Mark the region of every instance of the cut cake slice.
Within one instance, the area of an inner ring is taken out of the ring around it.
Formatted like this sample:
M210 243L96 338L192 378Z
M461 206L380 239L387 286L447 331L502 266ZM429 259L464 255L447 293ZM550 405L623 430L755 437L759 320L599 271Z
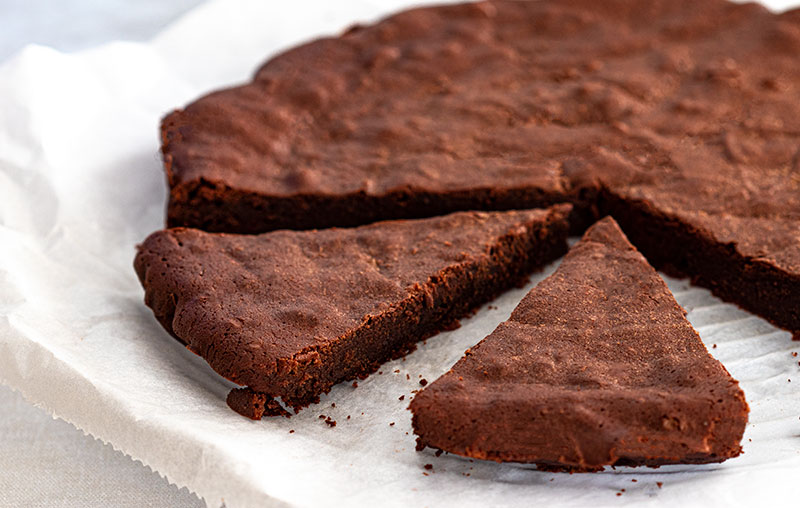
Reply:
M277 231L256 236L208 233L193 229L178 228L155 232L140 246L134 264L146 292L145 301L161 324L221 375L246 388L233 390L227 399L231 408L255 420L266 414L288 414L276 399L297 410L319 400L334 384L373 372L381 363L412 350L416 342L446 328L504 290L522 281L533 270L565 253L570 205L559 205L550 209L501 212L461 212L431 219L391 221L356 228L303 231Z
M592 471L615 465L649 465L719 462L738 455L749 411L742 390L721 364L712 358L661 278L609 217L591 227L580 242L571 249L556 272L529 292L507 320L457 362L453 368L418 394L412 402L413 425L420 447L429 446L467 457L537 464L540 468Z

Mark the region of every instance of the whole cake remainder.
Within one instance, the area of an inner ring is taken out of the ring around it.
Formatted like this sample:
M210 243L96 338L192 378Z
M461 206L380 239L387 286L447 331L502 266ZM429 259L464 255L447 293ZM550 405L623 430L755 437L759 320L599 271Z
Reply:
M738 384L718 361L711 357L659 275L629 242L612 218L606 218L590 228L580 242L571 249L555 273L530 291L505 322L471 350L447 373L420 392L412 401L413 425L419 444L474 458L538 464L540 468L591 471L614 465L649 465L719 462L738 455L749 409Z
M548 210L496 212L462 212L430 219L391 221L355 228L312 231L277 231L260 235L214 234L184 227L155 232L139 247L134 266L145 289L145 301L161 324L191 350L205 359L218 373L245 388L232 390L227 401L234 410L257 420L263 415L287 414L284 405L297 410L317 400L336 383L373 372L380 363L412 349L417 341L448 327L480 305L525 279L531 271L565 253L570 205L558 205Z
M777 15L756 4L735 4L722 0L543 0L485 2L407 10L371 26L355 26L339 37L319 39L276 56L261 67L249 84L207 95L166 117L162 123L163 154L170 187L168 225L250 233L282 228L299 229L362 224L381 219L433 216L457 210L530 208L565 201L575 204L571 228L578 233L600 215L612 214L632 240L656 267L691 276L696 282L787 329L800 331L800 22L800 9Z

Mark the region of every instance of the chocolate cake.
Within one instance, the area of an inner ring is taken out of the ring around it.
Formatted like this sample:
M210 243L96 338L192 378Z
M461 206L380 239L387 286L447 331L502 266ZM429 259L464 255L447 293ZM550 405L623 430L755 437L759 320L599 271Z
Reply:
M538 464L539 468L596 471L606 466L720 462L740 454L740 441L747 423L748 407L738 384L718 361L712 358L661 278L609 217L592 226L564 259L558 270L528 293L509 318L458 361L452 369L415 396L411 404L414 430L422 447L429 446L467 457Z
M480 305L524 279L533 270L565 253L570 205L558 205L548 210L496 212L462 212L432 219L391 221L350 229L331 229L316 231L277 231L260 235L213 234L194 229L176 228L154 233L139 247L134 266L146 292L145 301L161 324L192 351L204 358L217 373L246 388L232 390L227 402L235 410L256 420L264 414L287 414L284 405L297 410L317 400L336 383L373 372L384 361L411 350L418 341L452 325Z
M319 39L278 55L260 68L250 83L206 96L163 119L163 154L170 187L168 225L242 233L362 224L383 219L425 217L466 209L498 210L530 208L565 201L573 202L572 231L578 233L600 215L612 214L656 268L671 268L782 327L800 331L800 87L800 9L777 15L756 4L735 4L720 0L544 0L484 2L416 9L400 13L370 26L355 26L338 37Z

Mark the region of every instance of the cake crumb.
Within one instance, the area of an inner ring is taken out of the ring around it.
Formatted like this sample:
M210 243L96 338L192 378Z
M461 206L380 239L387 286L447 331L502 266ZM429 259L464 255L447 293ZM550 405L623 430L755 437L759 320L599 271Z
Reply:
M656 485L659 487L657 488L662 488L663 484L663 482L656 482Z
M617 492L616 495L617 496L621 496L622 494L621 492Z
M335 408L336 406L336 404L335 403L331 403L331 408Z
M402 401L403 399L404 401L405 396L406 395L401 395L398 400Z
M289 434L292 434L296 432L294 431L296 430L292 429L290 431L289 429Z
M395 424L395 422L391 422L390 421L389 426L394 426Z
M436 449L435 456L437 457L441 456L443 452L443 450L439 449L437 451Z
M383 371L379 371L378 374L378 375L382 375L383 373Z
M410 375L408 374L406 374L406 379L409 380L410 380Z
M420 379L419 384L424 387L425 386L429 383L428 382L425 378L421 378L423 379Z
M358 385L357 381L353 381L352 386L353 388L357 388L358 386Z
M423 471L422 474L425 476L429 476L428 473Z
M635 479L630 480L635 483L635 482L639 481L638 480L634 478Z
M400 373L400 370L399 369L395 369L394 372L395 373Z
M796 357L798 356L798 352L793 352L791 353L792 357Z
M717 348L717 344L713 344L712 347L712 348L716 349Z
M320 419L325 419L326 417L326 415L322 414L321 414L317 417Z
M325 420L325 423L331 428L336 426L337 424L337 422L329 417L328 416Z
M349 420L351 419L351 416L349 415L347 415L346 419Z
M431 470L433 469L433 465L431 464L425 464L424 467L426 470Z

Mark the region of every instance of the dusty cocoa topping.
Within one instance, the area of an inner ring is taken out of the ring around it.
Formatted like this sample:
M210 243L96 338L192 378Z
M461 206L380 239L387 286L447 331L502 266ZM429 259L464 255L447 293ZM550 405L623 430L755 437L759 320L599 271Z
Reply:
M340 381L365 376L387 360L413 349L415 343L437 332L518 282L533 270L565 253L570 205L556 205L553 209L501 212L462 212L430 219L383 222L352 229L331 229L316 231L277 231L255 236L206 233L195 229L177 228L153 233L139 248L134 265L145 290L145 301L163 326L229 380L244 386L229 393L228 404L243 415L256 419L264 415L287 414L276 398L296 410L318 400L319 396Z
M581 241L571 249L555 273L530 291L505 323L467 353L451 370L416 395L412 402L413 425L420 447L428 446L469 457L501 461L536 463L542 469L590 471L613 465L649 465L719 462L741 453L740 441L747 422L748 407L739 386L720 363L711 357L662 279L629 242L612 218L606 218L589 229Z
M720 0L542 0L527 2L499 1L416 9L289 50L267 62L247 85L210 94L165 118L162 130L164 159L171 189L167 223L218 231L245 232L361 224L387 218L430 216L457 210L528 208L567 200L576 204L572 227L578 232L598 216L611 213L647 257L659 268L671 267L786 329L800 330L800 295L800 37L800 9L777 15L756 4L735 4Z

